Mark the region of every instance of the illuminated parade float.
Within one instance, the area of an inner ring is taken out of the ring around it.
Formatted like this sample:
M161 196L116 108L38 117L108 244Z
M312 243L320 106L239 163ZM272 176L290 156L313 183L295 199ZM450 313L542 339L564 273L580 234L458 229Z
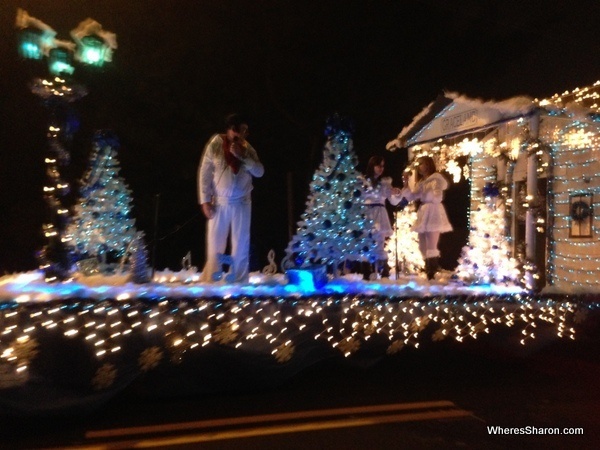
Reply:
M116 37L90 18L72 32L73 42L58 41L52 28L20 11L17 19L22 57L49 60L51 77L33 81L32 90L51 111L46 159L48 182L44 189L51 220L42 227L48 243L40 253L39 269L0 277L0 410L16 414L49 414L55 412L93 410L132 384L166 394L222 391L232 385L281 379L325 358L382 357L444 341L461 342L510 328L515 340L525 346L539 335L575 340L577 325L596 309L600 267L600 237L596 229L594 200L600 197L598 84L542 100L520 97L498 102L486 102L446 93L427 106L387 147L393 151L408 151L410 165L418 155L432 155L440 170L457 182L469 183L468 236L455 269L442 271L433 281L426 278L411 229L416 209L412 204L395 214L395 233L387 244L391 277L366 280L346 269L352 261L373 262L374 242L362 202L363 188L357 175L351 124L336 116L327 123L322 165L315 171L304 213L279 265L270 254L270 264L261 272L252 272L248 283L228 283L228 271L235 262L223 256L223 272L212 273L213 283L199 283L200 272L184 257L181 269L156 271L150 264L142 233L136 230L129 189L119 174L117 137L106 131L96 133L77 204L71 211L61 202L70 185L61 177L60 167L68 163L68 129L61 120L71 103L86 93L84 88L73 83L72 56L83 64L101 65L116 47Z

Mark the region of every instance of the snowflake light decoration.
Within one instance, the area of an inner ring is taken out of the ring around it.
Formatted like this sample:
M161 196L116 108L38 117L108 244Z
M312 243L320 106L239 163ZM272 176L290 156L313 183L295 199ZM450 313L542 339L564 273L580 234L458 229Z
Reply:
M238 335L238 327L236 324L228 323L221 323L217 328L214 334L214 338L215 342L222 344L229 344L233 342L237 339Z
M338 343L338 348L343 352L346 357L357 351L360 347L360 341L352 337L348 337Z
M395 354L399 352L403 349L405 345L404 341L400 340L395 340L397 341L392 342L388 348L387 347L386 353L389 355Z
M138 365L142 371L146 372L154 368L158 365L164 354L159 347L154 346L144 350L138 359Z
M287 341L279 346L273 351L273 353L277 361L281 363L289 361L294 354L295 348L291 341Z
M92 384L95 390L105 389L111 386L114 382L116 378L117 370L114 365L109 363L104 363L97 371L95 375L92 380Z

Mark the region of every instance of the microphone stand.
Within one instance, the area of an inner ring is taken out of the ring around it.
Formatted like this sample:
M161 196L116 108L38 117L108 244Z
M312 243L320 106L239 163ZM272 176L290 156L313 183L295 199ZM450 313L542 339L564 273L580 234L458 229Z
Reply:
M398 217L399 209L397 204L394 210L395 232L396 233L395 240L395 247L396 245L395 254L395 269L396 281L398 281L399 277L399 254L398 256L399 249L399 245L398 240L399 242L398 233Z
M396 278L396 282L399 278L399 271L400 267L399 256L398 221L398 216L399 212L403 210L408 205L408 201L403 197L399 203L394 207L394 216L395 240L395 258Z

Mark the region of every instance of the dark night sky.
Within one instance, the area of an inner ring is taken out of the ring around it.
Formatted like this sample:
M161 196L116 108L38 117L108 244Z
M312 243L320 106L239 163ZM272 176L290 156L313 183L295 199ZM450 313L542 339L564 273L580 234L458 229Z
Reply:
M293 219L299 220L313 172L320 162L325 118L335 111L353 118L356 124L355 149L363 166L371 154L386 154L391 169L401 170L405 155L385 152L384 146L443 90L457 91L471 97L501 100L518 94L541 98L591 84L600 78L597 33L600 10L599 1L406 1L166 0L2 0L0 7L0 273L35 269L34 252L42 246L41 226L46 208L42 198L45 110L26 85L35 76L44 76L44 67L18 61L14 23L18 6L54 28L62 39L85 18L92 17L117 35L119 47L110 66L99 72L77 67L76 80L88 87L90 94L75 104L82 123L72 148L73 162L67 174L74 183L83 172L93 130L110 127L119 135L122 145L119 156L123 175L133 192L137 224L152 240L155 197L160 193L157 266L178 269L182 257L190 249L196 266L203 262L204 222L197 214L195 178L202 147L212 133L220 130L223 116L230 111L245 111L252 119L250 139L266 167L266 175L255 182L253 232L254 271L266 264L266 254L272 247L280 260L288 240L287 173L292 173L294 190ZM400 174L389 172L398 182Z

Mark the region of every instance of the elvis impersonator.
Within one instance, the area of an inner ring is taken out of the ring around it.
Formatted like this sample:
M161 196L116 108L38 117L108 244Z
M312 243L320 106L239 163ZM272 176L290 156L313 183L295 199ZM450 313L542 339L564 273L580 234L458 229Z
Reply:
M239 114L232 114L226 118L226 134L216 134L210 138L205 147L198 170L198 197L203 213L207 219L206 244L206 261L200 280L206 282L215 281L215 275L222 272L220 257L225 252L229 233L231 236L231 255L233 262L230 272L234 275L234 282L244 282L248 281L251 213L251 192L253 188L252 177L261 177L265 172L255 150L245 139L248 134L248 121Z

